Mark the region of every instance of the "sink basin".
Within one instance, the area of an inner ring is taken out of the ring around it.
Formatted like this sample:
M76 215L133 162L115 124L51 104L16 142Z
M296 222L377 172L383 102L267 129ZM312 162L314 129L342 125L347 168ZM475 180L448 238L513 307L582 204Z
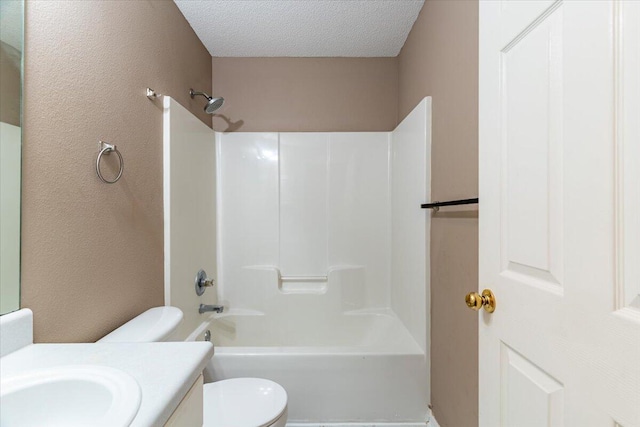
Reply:
M1 379L0 388L0 425L13 427L32 426L64 426L68 427L79 426L129 426L139 409L141 398L140 388L135 379L128 374L116 369L102 366L83 365L81 366L65 366L48 369L29 371L23 374Z

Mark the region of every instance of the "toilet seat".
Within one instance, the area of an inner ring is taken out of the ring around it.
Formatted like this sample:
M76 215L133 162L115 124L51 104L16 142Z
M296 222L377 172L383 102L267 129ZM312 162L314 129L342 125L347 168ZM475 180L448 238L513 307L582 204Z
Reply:
M204 384L204 396L203 400L204 412L204 427L266 427L276 425L281 417L287 413L287 394L283 387L270 380L254 378L235 378Z

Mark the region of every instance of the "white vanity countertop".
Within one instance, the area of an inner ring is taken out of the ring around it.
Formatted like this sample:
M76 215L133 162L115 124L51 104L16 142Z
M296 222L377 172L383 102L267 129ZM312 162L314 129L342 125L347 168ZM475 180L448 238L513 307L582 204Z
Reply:
M122 370L136 379L141 389L142 397L139 410L131 425L136 427L163 426L196 380L214 353L214 347L209 342L164 342L160 343L116 343L66 344L30 344L1 358L0 377L6 378L35 369L50 368L69 365L95 365L111 367Z

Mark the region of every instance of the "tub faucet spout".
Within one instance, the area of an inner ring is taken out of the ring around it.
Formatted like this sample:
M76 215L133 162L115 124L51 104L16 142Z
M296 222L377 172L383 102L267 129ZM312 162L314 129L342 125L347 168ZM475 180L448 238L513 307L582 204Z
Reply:
M224 309L224 306L220 305L210 305L200 304L199 309L199 313L202 314L206 312L210 312L223 313Z

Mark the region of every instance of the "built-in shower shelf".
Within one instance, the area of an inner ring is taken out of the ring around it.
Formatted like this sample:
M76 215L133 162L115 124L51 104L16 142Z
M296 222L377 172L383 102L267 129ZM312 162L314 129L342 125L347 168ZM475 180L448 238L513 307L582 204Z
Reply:
M280 276L278 287L281 292L289 294L324 294L327 290L328 276Z
M328 280L328 276L281 276L279 281L286 282L327 282Z

